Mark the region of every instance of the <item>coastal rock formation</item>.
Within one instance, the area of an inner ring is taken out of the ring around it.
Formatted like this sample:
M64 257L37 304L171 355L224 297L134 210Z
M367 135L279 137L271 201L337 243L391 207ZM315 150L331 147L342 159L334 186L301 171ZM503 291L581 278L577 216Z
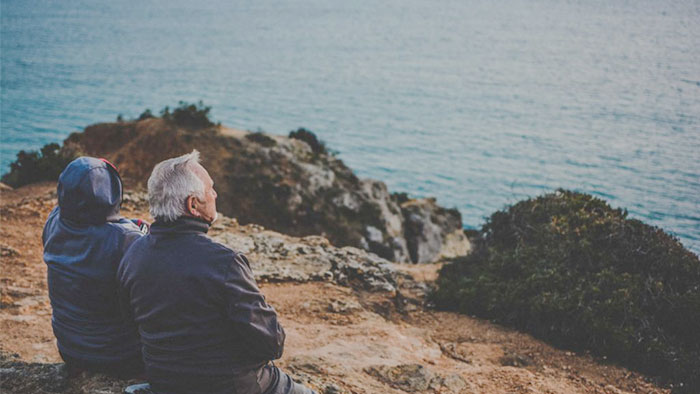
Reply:
M404 233L408 245L411 261L420 263L429 262L437 258L451 258L468 254L470 250L470 245L461 229L461 216L457 210L451 210L440 207L433 198L409 200L400 205L405 220L404 225ZM444 231L447 229L455 229L451 232Z
M260 226L255 225L239 226L235 220L224 217L214 225L210 235L215 240L247 255L251 260L251 267L258 280L272 282L295 281L293 282L327 281L370 291L396 291L399 273L395 271L387 260L353 247L336 248L329 243L327 239L319 236L308 236L301 239L266 230Z
M332 154L312 148L310 144L299 139L230 129L218 126L194 130L182 128L164 119L151 118L140 121L97 124L86 128L84 132L71 135L64 143L64 149L77 153L108 158L118 166L123 176L136 183L145 183L154 165L160 161L196 149L200 151L205 165L214 180L219 194L218 207L221 212L238 220L241 224L256 223L277 231L296 236L322 235L338 246L352 246L372 252L385 259L398 262L431 262L443 257L465 254L469 251L469 242L462 232L461 214L456 210L439 207L434 199L411 200L390 193L383 182L369 179L360 179L339 159Z

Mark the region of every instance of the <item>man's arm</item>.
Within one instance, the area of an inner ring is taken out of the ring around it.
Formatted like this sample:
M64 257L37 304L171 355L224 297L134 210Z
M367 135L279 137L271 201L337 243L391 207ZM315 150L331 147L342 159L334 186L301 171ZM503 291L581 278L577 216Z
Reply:
M128 273L126 271L127 261L124 260L130 258L128 251L134 242L144 235L140 231L130 230L123 235L122 242L120 246L121 258L118 264L116 272L117 298L121 315L124 320L130 322L134 322L134 316L130 301L129 290L127 286Z
M49 229L50 223L51 225L55 218L59 213L59 207L57 206L52 209L52 210L47 218L47 219L42 232L42 243L44 247L46 246L47 236L48 236L47 232Z
M227 316L233 325L233 329L244 339L251 356L262 362L280 358L283 352L285 336L284 330L278 322L276 313L273 308L266 303L264 297L258 289L247 259L243 254L235 254L234 258L230 265L228 274L225 283L225 291L227 299Z

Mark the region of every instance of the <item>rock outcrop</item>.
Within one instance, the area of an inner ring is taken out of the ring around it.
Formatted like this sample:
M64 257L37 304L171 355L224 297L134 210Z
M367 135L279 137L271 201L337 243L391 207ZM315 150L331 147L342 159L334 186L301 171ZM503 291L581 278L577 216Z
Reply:
M369 179L359 179L339 158L314 148L306 142L298 139L230 129L218 126L197 130L184 129L158 117L140 121L99 124L87 127L84 132L71 135L64 143L64 148L80 154L106 157L117 165L125 178L141 184L145 183L154 165L162 160L197 149L202 153L203 163L214 179L219 196L218 207L221 212L238 220L241 224L256 223L283 233L297 236L322 235L338 246L353 246L372 252L385 259L398 262L431 262L443 257L465 254L469 251L469 242L462 232L461 214L456 210L439 207L434 199L408 199L390 193L383 182Z
M419 364L403 364L391 367L383 365L379 366L374 366L366 368L366 373L395 388L408 393L470 393L474 392L468 385L468 384L459 374L453 374L446 376L442 376Z

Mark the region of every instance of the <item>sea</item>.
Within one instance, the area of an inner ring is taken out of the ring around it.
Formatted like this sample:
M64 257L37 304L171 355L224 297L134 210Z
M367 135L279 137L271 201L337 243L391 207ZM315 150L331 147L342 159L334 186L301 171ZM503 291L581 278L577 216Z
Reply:
M667 230L693 251L700 254L700 0L341 0L205 1L1 0L1 117L0 172L6 172L19 150L37 149L94 123L136 117L147 107L157 114L163 107L202 100L215 120L231 127L285 134L301 126L313 131L360 176L383 180L392 191L403 191L414 197L435 196L440 205L459 208L466 228L479 228L492 213L520 200L564 188L593 194L629 211L630 216Z

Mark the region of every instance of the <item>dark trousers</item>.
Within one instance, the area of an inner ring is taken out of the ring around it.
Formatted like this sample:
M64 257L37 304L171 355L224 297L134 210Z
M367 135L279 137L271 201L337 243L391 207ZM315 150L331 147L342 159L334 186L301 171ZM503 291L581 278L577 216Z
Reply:
M293 381L288 375L272 364L268 364L257 370L236 376L234 387L236 394L316 394L313 390Z
M104 374L121 379L144 378L144 364L140 356L133 358L116 362L99 362L82 360L67 355L59 351L61 357L65 362L68 374L72 376L76 375L83 371L87 371L91 372Z

